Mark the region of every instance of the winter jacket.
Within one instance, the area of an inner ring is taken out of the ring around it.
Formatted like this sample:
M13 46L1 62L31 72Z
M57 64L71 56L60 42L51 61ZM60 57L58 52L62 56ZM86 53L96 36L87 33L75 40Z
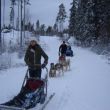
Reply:
M40 69L42 67L36 65L39 64L41 65L41 58L43 55L44 61L44 63L47 64L48 62L48 57L41 47L39 46L41 45L36 44L34 50L33 47L32 49L30 45L26 51L25 55L24 60L29 67L30 68L36 69Z
M67 46L66 44L61 44L59 48L59 52L63 53L61 54L66 54Z

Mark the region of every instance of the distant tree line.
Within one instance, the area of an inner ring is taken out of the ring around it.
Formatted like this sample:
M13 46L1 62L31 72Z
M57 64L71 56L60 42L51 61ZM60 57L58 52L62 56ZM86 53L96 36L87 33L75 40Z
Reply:
M62 2L59 6L59 9L56 17L55 24L54 22L53 26L46 26L45 24L41 24L39 20L37 20L35 25L29 22L25 27L25 30L32 31L34 34L39 35L44 35L51 36L55 35L63 37L64 32L65 33L68 33L68 29L65 29L64 25L65 21L65 20L67 17L65 7L63 3Z
M47 26L44 24L40 24L42 23L38 20L36 20L36 23L32 23L31 19L29 18L31 17L30 13L27 13L26 11L25 15L25 19L23 18L20 24L20 21L17 16L17 18L14 17L14 8L13 8L16 1L17 4L16 0L11 0L12 8L10 14L10 24L8 25L4 24L2 27L2 30L5 29L11 30L12 29L19 31L20 31L20 27L22 30L23 31L28 31L33 33L37 35L45 35L52 36L54 35L63 36L64 33L67 33L68 29L65 29L64 25L65 21L65 20L67 17L65 7L63 3L60 4L59 7L55 22L53 25L54 26ZM16 18L15 22L16 21L14 24L14 18L15 20ZM20 15L19 13L18 15ZM21 28L20 26L21 24ZM7 32L9 32L8 30Z

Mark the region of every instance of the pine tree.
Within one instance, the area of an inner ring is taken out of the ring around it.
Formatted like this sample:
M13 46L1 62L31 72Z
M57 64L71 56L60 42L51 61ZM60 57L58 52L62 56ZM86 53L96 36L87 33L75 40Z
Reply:
M45 24L42 24L40 27L40 33L41 35L45 35Z
M47 30L46 31L46 35L51 36L52 36L53 32L52 26L48 26Z
M58 33L58 27L56 22L53 27L53 32L56 36Z
M63 6L63 2L59 7L59 11L57 15L56 21L58 26L58 31L61 33L63 33L64 28L63 30L64 26L63 27L65 20L67 17L64 5Z
M110 36L109 38L110 34L110 30L109 32L110 24L110 4L109 0L104 1L106 0L95 0L97 1L94 0L95 6L94 5L95 9L95 20L96 34L98 42L100 42L102 45L102 43L106 44L110 42Z
M40 24L39 20L37 20L36 25L36 34L39 35L40 33Z
M70 14L69 27L69 35L72 36L73 36L74 31L76 23L76 19L77 9L77 0L73 0L73 2L71 4L72 6L70 10Z
M69 27L69 31L70 35L74 34L74 37L78 40L80 41L83 46L90 46L94 43L95 45L100 43L101 45L104 44L104 45L110 43L110 4L109 0L80 0L78 3L77 7L75 7L75 1L77 2L77 0L74 0L72 3L72 6L70 10L70 16Z

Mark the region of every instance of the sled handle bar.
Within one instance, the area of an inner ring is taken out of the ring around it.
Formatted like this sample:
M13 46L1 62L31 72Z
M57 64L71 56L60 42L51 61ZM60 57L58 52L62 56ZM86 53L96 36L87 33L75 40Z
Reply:
M45 67L47 73L48 73L48 69L49 68Z
M41 67L43 65L39 64L35 64L36 67ZM48 73L48 70L46 66L43 68L45 68ZM29 69L28 67L27 72ZM26 66L28 66L27 64Z
M41 67L43 65L39 64L35 64L35 66ZM48 70L46 66L43 68L45 68L48 73Z
M27 77L28 77L29 67L26 72L25 76L21 89L22 90L24 84ZM47 67L43 67L46 69L47 75L46 73L46 78L48 81L48 68ZM36 65L40 66L42 65L38 64Z

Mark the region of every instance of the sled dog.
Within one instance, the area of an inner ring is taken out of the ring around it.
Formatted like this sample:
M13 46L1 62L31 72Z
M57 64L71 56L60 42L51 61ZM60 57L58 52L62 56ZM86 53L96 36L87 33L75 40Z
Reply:
M58 72L58 76L62 75L60 74L64 75L64 72L63 65L59 63L56 63L55 66L56 71Z
M50 66L49 77L56 77L56 69L54 63L51 63Z

